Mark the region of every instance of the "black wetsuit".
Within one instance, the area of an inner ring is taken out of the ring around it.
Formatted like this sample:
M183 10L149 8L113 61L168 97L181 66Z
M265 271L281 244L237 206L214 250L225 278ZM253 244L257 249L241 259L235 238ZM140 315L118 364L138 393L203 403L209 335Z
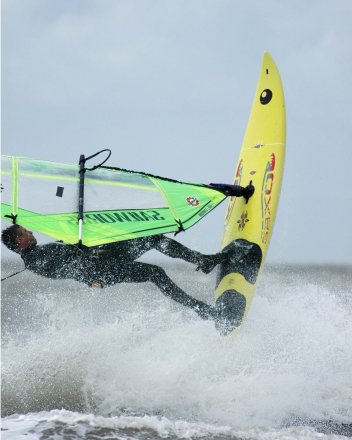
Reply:
M59 243L53 243L39 246L35 245L30 247L20 254L27 269L39 275L53 279L71 279L93 286L96 282L103 287L111 286L117 283L128 282L154 282L165 295L180 303L195 310L202 319L215 319L216 312L213 307L191 297L182 290L169 278L161 267L145 263L134 261L150 249L155 249L173 258L181 258L186 261L198 265L203 271L208 272L219 262L219 255L203 255L184 246L178 242L162 235L157 236L147 237L105 245L93 249L89 248L80 249L73 245L67 245Z

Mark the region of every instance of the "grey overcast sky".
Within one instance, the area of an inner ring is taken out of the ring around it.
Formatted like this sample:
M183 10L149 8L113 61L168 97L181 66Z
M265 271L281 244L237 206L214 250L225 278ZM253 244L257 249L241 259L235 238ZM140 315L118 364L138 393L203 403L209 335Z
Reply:
M276 61L284 84L287 112L287 151L284 178L279 209L268 257L270 263L319 263L352 264L352 133L352 0L347 0L62 0L2 0L2 153L77 164L80 153L91 154L106 146L114 151L109 164L195 182L231 182L250 110L264 50L268 50ZM216 252L220 245L225 204L177 239L204 252Z

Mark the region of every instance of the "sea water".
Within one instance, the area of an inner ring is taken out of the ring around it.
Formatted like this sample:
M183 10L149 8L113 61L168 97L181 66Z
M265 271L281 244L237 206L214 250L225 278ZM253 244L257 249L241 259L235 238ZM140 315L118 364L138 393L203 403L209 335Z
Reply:
M201 321L195 313L164 297L153 284L122 284L106 289L92 289L72 281L56 281L42 278L27 271L2 282L2 439L224 439L332 439L352 435L352 267L289 267L280 266L264 268L248 318L236 338L223 338L217 333L212 322ZM216 274L204 275L185 262L167 266L162 262L168 275L190 294L211 304ZM3 262L3 276L21 267L19 261L7 260Z

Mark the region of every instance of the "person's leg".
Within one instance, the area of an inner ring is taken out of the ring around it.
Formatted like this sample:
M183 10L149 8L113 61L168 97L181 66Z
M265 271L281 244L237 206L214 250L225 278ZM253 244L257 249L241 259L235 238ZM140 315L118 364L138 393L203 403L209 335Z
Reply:
M131 262L139 258L145 253L150 250L154 248L154 243L159 239L155 239L156 235L151 237L145 237L117 242L104 245L100 246L97 250L99 257L105 259L106 262L112 260L126 262Z
M155 249L169 257L182 259L197 266L197 270L201 270L206 274L211 272L215 266L224 261L227 260L227 256L221 253L210 255L205 255L191 249L174 240L162 235L153 235L155 236L146 237L114 243L102 246L100 258L104 258L106 262L113 259L126 262L135 260L151 249Z
M133 262L120 265L116 268L118 270L110 272L110 279L106 279L105 286L107 286L123 282L152 282L159 288L164 295L185 306L193 310L203 319L216 319L217 314L215 308L207 304L188 295L181 289L170 279L162 268L158 266L139 262Z
M183 245L177 241L169 238L163 235L158 235L160 236L153 237L155 243L153 247L160 252L173 258L179 258L191 263L197 265L197 270L201 269L204 273L208 273L212 271L216 265L223 261L227 257L220 253L211 255L205 255L191 249Z

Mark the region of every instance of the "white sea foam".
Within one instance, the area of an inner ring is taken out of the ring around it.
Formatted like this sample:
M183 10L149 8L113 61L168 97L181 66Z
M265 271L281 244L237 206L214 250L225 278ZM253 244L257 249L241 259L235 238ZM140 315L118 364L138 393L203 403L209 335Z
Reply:
M217 426L204 423L186 422L182 420L171 421L165 417L149 416L138 417L128 416L117 416L111 417L95 416L91 414L83 414L62 410L51 410L53 411L18 416L18 415L7 417L2 426L3 432L2 440L33 440L54 438L54 432L57 438L97 438L101 440L108 439L148 439L152 438L165 439L169 438L186 439L220 438L225 439L232 439L285 440L340 440L346 437L336 435L323 435L316 432L313 428L303 427L296 427L276 429L270 428L252 428L245 430L236 429L229 426Z
M146 426L162 437L171 434L181 438L222 435L231 437L260 438L316 438L312 428L282 427L298 420L332 421L339 424L350 424L352 420L352 339L351 300L347 285L335 289L318 279L314 284L308 277L281 271L264 274L245 325L235 339L223 339L217 333L212 323L199 320L193 312L186 310L166 299L152 285L121 285L104 291L87 289L69 281L59 284L26 274L26 285L5 293L5 310L3 358L3 385L2 408L7 414L21 413L26 415L5 417L2 422L10 439L17 426L23 425L18 432L29 432L31 426L38 431L38 417L48 427L54 420L73 425L79 419L83 430L92 424L118 424L110 429L120 429L123 424ZM183 267L181 271L169 271L170 275L188 292L200 297L210 297L214 280L212 276L196 275ZM62 407L68 411L54 411Z

